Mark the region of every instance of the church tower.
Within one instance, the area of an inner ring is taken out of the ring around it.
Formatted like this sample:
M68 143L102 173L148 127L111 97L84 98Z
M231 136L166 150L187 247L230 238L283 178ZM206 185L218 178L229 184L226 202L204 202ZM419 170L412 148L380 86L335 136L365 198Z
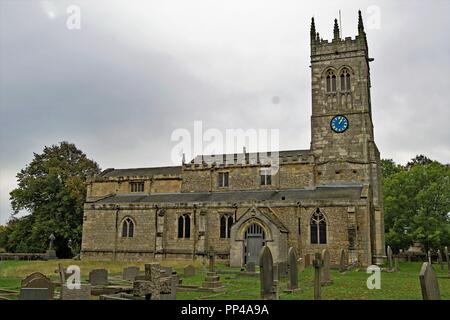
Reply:
M384 239L383 210L381 188L380 155L374 140L373 122L371 109L370 88L370 68L369 63L374 60L369 58L368 47L361 12L358 11L358 34L353 40L350 36L342 40L337 20L334 21L333 39L330 41L322 39L316 29L314 19L312 17L310 33L312 85L311 150L315 158L315 165L314 176L316 185L340 185L361 184L366 187L372 206L370 210L372 254L378 262L384 254Z

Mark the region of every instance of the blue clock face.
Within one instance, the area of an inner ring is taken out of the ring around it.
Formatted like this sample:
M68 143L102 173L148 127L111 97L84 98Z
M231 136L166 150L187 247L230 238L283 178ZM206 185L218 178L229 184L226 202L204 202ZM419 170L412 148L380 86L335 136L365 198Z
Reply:
M330 123L330 125L333 131L337 133L341 133L347 130L347 129L349 125L348 119L344 116L342 115L338 115L334 117L333 117Z

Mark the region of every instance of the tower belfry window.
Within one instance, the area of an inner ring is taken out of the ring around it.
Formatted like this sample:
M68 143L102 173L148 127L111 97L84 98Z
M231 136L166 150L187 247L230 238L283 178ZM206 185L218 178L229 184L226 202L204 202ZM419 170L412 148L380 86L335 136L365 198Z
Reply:
M342 92L348 92L351 90L350 75L350 74L347 68L343 69L340 77L341 89Z
M326 89L327 93L332 93L336 92L336 76L333 71L332 72L331 70L327 72L326 83Z

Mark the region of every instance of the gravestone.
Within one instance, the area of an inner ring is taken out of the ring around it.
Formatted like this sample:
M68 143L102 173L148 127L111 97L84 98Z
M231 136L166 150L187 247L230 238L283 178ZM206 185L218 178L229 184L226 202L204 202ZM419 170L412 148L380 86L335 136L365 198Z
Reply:
M57 258L56 253L56 252L53 247L53 243L55 239L55 237L53 233L49 236L49 247L47 251L46 252L46 259L48 260L52 260Z
M89 282L92 286L103 285L108 285L108 271L105 269L94 269L90 271L89 276Z
M274 281L278 281L279 279L279 267L278 263L274 263L273 266L273 279Z
M130 281L134 281L137 275L138 277L139 273L139 267L135 266L131 266L123 269L123 279L126 280Z
M339 269L341 273L345 272L347 270L348 266L348 257L344 249L341 249L340 252L340 264Z
M49 300L49 298L50 292L48 288L31 288L23 287L20 289L19 300Z
M305 268L310 267L311 265L311 256L310 254L306 254L304 257Z
M387 252L388 266L388 270L391 271L392 271L394 266L393 265L393 254L392 250L390 246L387 246Z
M444 266L442 256L442 254L439 248L437 251L438 261L438 262L440 266L441 271L444 271Z
M63 284L61 288L61 300L90 300L91 294L91 284L80 284L80 288L70 288L66 285L68 284Z
M248 262L246 265L246 271L251 273L255 273L256 271L255 267L255 263L253 262Z
M172 267L161 267L161 276L164 277L168 277L172 275Z
M321 280L322 285L327 285L332 283L330 271L330 255L328 250L327 249L323 249L321 258L322 264L322 271Z
M144 275L145 280L135 280L133 283L133 294L136 296L144 296L146 300L160 300L161 288L161 269L159 263L151 263L149 264L145 264L145 277Z
M294 248L290 247L288 251L288 287L287 285L288 290L294 291L298 289L298 273L297 256L295 251Z
M274 272L273 260L271 252L268 246L264 246L261 250L259 259L260 273L261 299L266 300L276 300L277 296L276 289L276 285L273 278Z
M221 282L220 283L220 278L215 271L215 252L213 248L210 248L209 253L208 251L209 261L209 270L202 285L199 289L200 291L215 292L221 292L225 290L225 288Z
M432 261L431 252L429 249L427 253L428 261L429 265L431 266L432 265Z
M316 300L320 300L321 298L321 287L322 283L321 279L322 267L323 267L322 258L320 253L316 253L313 261L314 273L314 299Z
M435 272L432 267L429 263L425 262L422 266L419 276L423 300L440 300L440 292L437 277Z
M48 289L48 298L46 299L53 299L54 291L54 285L50 279L41 273L37 272L36 272L29 275L24 279L21 282L21 288L44 288Z
M450 278L450 258L448 250L448 249L447 245L444 249L444 251L447 263L448 271L448 275Z
M59 274L60 280L60 284L62 285L66 283L66 278L71 275L67 274L63 266L59 263L58 265L58 269L55 272Z
M184 277L196 276L195 275L196 271L194 266L190 264L190 265L185 266L183 270L183 273Z
M399 260L398 256L395 256L394 259L394 269L397 273L399 270Z
M298 266L298 270L300 273L304 272L305 268L305 263L304 258L300 258L297 260Z

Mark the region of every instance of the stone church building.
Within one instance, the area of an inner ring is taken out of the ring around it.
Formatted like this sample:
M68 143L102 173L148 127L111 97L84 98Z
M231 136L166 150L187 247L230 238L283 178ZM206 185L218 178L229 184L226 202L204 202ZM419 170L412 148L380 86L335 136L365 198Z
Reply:
M274 175L258 154L244 152L240 154L198 156L190 162L183 162L181 166L126 169L108 169L88 180L87 199L84 209L82 244L82 259L110 260L144 260L164 258L203 258L212 248L221 259L229 261L230 265L240 267L249 262L257 262L262 246L268 246L273 254L274 262L286 262L288 247L294 247L299 255L312 254L326 248L330 251L332 263L338 263L340 249L346 250L351 260L367 265L381 262L385 255L382 195L381 191L380 156L374 138L370 92L371 87L368 46L360 11L356 38L341 38L338 24L335 19L333 41L323 40L316 31L313 18L310 33L312 102L310 150L278 151L279 168Z

